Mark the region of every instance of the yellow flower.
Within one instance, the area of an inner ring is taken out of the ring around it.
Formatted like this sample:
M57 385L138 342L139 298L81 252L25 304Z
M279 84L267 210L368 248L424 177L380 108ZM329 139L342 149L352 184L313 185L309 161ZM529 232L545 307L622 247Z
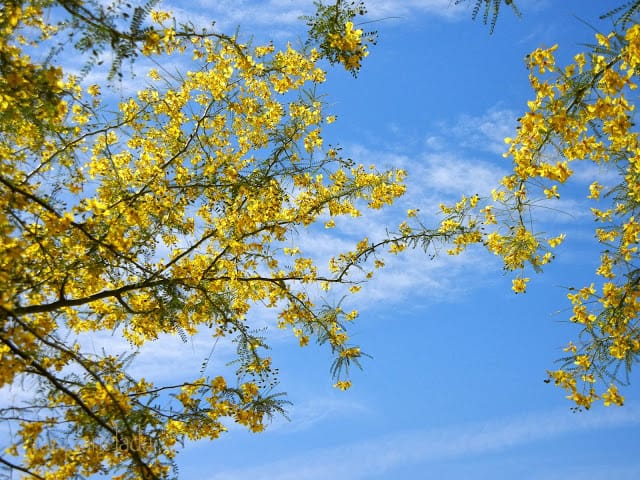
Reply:
M553 248L554 248L561 244L565 238L566 237L565 233L560 235L556 237L548 239L548 244Z
M620 406L623 406L624 402L624 397L620 395L616 386L611 384L607 391L602 396L603 401L605 406L609 406L613 404Z
M333 386L343 391L345 391L352 387L352 382L350 381L337 381Z
M526 285L528 281L529 283L530 278L523 278L519 277L517 278L512 280L512 289L516 294L519 293L525 293L526 291Z
M90 95L95 97L96 96L100 94L100 86L95 84L91 84L87 89L87 93Z
M591 361L588 355L579 355L574 362L577 366L581 367L584 371L589 369L591 365Z
M553 185L550 189L545 189L543 192L548 199L555 198L560 198L560 195L557 190L558 186L557 185Z
M359 357L361 353L360 348L358 347L353 347L345 349L341 353L340 351L340 356L344 358L352 358Z

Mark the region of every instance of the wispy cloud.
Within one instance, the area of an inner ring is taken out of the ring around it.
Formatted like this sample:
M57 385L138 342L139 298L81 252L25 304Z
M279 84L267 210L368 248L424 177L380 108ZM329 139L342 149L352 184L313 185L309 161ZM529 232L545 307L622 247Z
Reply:
M204 361L208 360L205 372L211 374L222 374L225 370L225 365L232 359L235 352L235 346L230 339L213 339L209 329L204 329L183 342L178 334L161 334L158 339L146 342L140 349L127 370L131 374L137 377L142 377L158 385L165 385L189 381L200 376ZM112 332L106 331L100 331L80 334L76 338L85 354L101 355L105 354L118 356L132 353L136 350L125 340L120 329Z
M262 2L242 0L227 0L212 2L205 0L197 0L188 8L184 8L181 3L171 0L165 0L162 6L173 13L180 22L190 22L199 28L210 27L214 22L216 30L226 33L233 33L239 26L244 34L252 35L260 33L260 30L268 29L270 35L280 36L290 34L297 35L305 25L300 19L303 15L309 15L313 13L313 6L311 2L300 0L285 1L281 0L271 0Z
M475 152L492 153L497 160L502 159L502 154L508 149L503 140L507 137L515 135L519 113L512 110L495 106L490 108L485 112L479 115L463 114L452 120L443 120L438 123L434 132L430 132L425 141L427 147L437 150L447 149L453 145L460 150L470 150Z
M427 194L438 196L442 199L442 194L454 196L478 194L486 195L497 186L500 179L507 171L491 163L482 160L466 158L463 154L447 153L425 154L422 161L412 168L417 171L414 176L419 175L420 179L412 179L410 186L414 195L421 191L428 198Z
M564 411L545 412L485 422L446 427L441 429L406 431L359 442L340 445L331 448L314 450L279 461L255 466L219 472L209 477L209 480L310 480L332 478L364 479L390 471L398 467L481 455L492 452L505 451L518 446L567 434L640 424L640 410L629 406L619 410L603 410L582 415L574 415Z
M620 173L615 165L611 164L596 164L590 161L581 162L580 160L576 162L572 162L571 168L574 172L572 176L573 179L584 184L589 184L595 180L596 180L603 185L610 188L621 182L622 179ZM586 193L588 190L584 189Z
M366 2L371 17L408 16L412 17L418 14L426 14L442 18L455 19L460 18L467 10L466 5L456 5L453 0L370 0Z
M475 149L479 148L494 154L501 155L507 150L504 139L515 134L518 114L511 110L491 108L485 114L478 116L463 115L458 118L457 123L453 127L452 133L462 142L461 146L468 148Z
M212 2L205 0L197 0L191 4L189 8L184 8L181 3L174 0L165 0L161 7L171 10L179 21L188 21L199 27L210 26L213 21L217 29L228 33L240 26L245 33L258 34L260 29L268 29L271 35L278 37L287 36L297 36L305 27L300 17L314 14L312 2L305 0L270 0L261 2L248 0L227 0ZM374 21L390 17L398 17L413 18L417 15L424 14L446 19L460 19L468 9L463 5L457 5L451 0L370 0L366 2L368 10L367 21Z
M629 465L604 465L592 464L576 466L568 466L564 468L559 468L556 466L549 468L542 467L541 471L533 473L521 480L608 480L612 479L621 480L637 480L640 476L640 464L636 463Z
M339 393L334 396L317 398L315 397L296 403L288 409L287 414L291 422L281 417L274 417L274 421L269 427L266 433L269 434L273 432L288 434L296 433L307 430L320 423L328 419L334 420L353 415L366 415L371 413L371 410L363 404L353 400Z

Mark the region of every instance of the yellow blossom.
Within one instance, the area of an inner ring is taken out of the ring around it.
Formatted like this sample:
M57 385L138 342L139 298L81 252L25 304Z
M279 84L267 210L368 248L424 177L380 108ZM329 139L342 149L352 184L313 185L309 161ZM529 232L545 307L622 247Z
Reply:
M512 280L512 290L516 293L525 293L526 291L526 285L529 281L531 279L519 277Z

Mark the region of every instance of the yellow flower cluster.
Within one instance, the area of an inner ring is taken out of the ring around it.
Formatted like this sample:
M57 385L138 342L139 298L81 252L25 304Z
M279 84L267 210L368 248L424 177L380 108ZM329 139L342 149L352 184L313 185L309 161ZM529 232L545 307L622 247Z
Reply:
M360 29L354 29L354 25L352 21L347 21L343 32L335 33L329 35L330 47L339 50L338 60L342 63L346 70L353 71L359 70L363 59L369 54L366 46L362 42L363 31Z
M317 52L270 45L251 47L220 34L183 34L163 25L170 16L152 11L151 20L157 24L140 43L140 54L169 55L188 51L194 68L179 78L165 78L157 71L149 71L150 86L121 101L113 116L104 84L81 87L73 76L65 80L61 67L36 65L21 49L16 31L25 27L39 32L36 39L55 33L45 22L48 12L33 6L43 2L23 2L26 6L5 8L0 14L0 46L14 74L0 78L0 327L0 388L30 375L39 381L45 393L33 410L25 409L10 451L34 477L62 479L93 475L106 467L118 478L162 478L181 439L216 438L225 430L224 421L235 421L256 432L264 428L264 416L279 409L277 401L263 397L265 387L277 379L271 358L263 354L266 344L248 329L247 314L257 303L276 310L280 327L291 329L303 347L313 338L329 344L336 359L337 388L350 386L340 373L362 356L359 348L349 345L345 323L355 319L358 312L320 306L306 291L346 282L354 293L360 288L347 276L348 262L370 251L369 241L360 242L352 252L336 256L338 265L329 276L321 276L314 260L295 248L282 249L296 241L296 231L328 216L330 225L340 216L358 217L365 208L380 209L404 193L403 170L381 171L342 160L335 149L323 152L322 127L333 119L310 93L326 78ZM82 352L80 346L63 340L81 332L118 331L136 348L167 333L185 338L205 328L216 337L232 336L238 340L238 386L220 376L164 387L130 375L122 359ZM366 52L361 43L361 32L348 23L344 33L332 41L344 53L345 67L354 69ZM172 392L172 405L150 408L160 392ZM21 111L32 111L39 123ZM62 439L58 432L73 431Z
M491 252L503 258L505 270L519 271L511 286L515 293L524 293L530 279L523 272L530 266L536 271L553 259L552 251L564 241L565 234L548 237L534 231L535 207L541 197L550 201L560 198L562 185L572 180L571 161L589 161L622 173L618 185L607 188L594 178L585 197L595 204L590 209L595 223L595 237L603 249L600 263L595 272L600 281L568 294L573 310L572 320L584 329L583 341L579 349L572 343L572 359L563 369L549 374L555 383L569 392L569 397L580 407L588 408L598 398L608 405L622 405L623 399L614 386L607 386L610 379L616 380L617 367L622 363L630 365L640 352L640 291L637 287L640 277L638 265L640 232L640 142L632 121L635 106L629 100L631 92L636 89L640 60L640 26L635 24L622 34L597 35L598 48L590 55L583 53L575 56L574 62L564 68L557 67L554 54L558 47L538 49L528 56L529 79L536 97L528 103L528 111L521 117L517 135L505 140L508 145L506 156L513 160L513 170L492 193L493 203L487 199L477 214L473 209L479 201L465 197L454 206L440 206L444 217L437 232L454 245L447 253L457 254L472 244L482 244ZM606 393L599 394L596 379L606 379Z
M628 100L629 93L636 88L637 71L640 64L640 26L634 25L623 34L597 35L598 50L590 55L580 54L564 70L557 67L553 54L557 47L536 50L529 57L530 80L537 97L529 103L529 111L521 118L518 136L506 140L509 146L508 154L514 161L513 175L503 180L503 189L497 196L522 218L532 204L533 191L541 185L545 196L552 199L560 196L558 186L571 179L570 161L587 160L603 165L612 164L623 172L612 202L603 203L601 192L606 188L596 180L590 184L587 198L600 204L591 208L595 222L605 225L594 229L604 251L595 274L605 280L568 294L573 306L572 321L579 324L588 332L579 348L571 344L573 362L563 369L549 374L555 383L569 392L569 397L579 406L587 408L597 399L602 399L605 405L622 405L623 399L613 384L603 393L598 395L595 378L615 378L615 363L629 361L640 352L640 329L638 323L640 304L636 274L621 276L620 272L637 272L639 229L636 221L640 188L639 175L640 142L631 120L635 106ZM516 247L519 256L508 263L517 267L525 260L542 264L535 259L540 246L535 243L533 233L521 222L515 234L528 239ZM555 247L565 238L561 235L547 240L549 247ZM514 291L524 287L519 280L514 280ZM562 159L551 162L544 159L555 157ZM552 153L547 151L551 147L558 149Z

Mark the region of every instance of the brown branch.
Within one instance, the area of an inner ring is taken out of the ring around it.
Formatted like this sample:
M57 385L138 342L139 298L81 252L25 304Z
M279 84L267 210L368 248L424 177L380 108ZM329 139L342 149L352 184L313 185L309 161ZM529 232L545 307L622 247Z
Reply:
M116 438L119 432L92 411L76 393L68 389L58 378L53 375L30 355L24 352L12 342L0 335L0 341L8 347L15 355L23 360L28 365L34 368L34 373L44 378L52 384L56 389L72 399L75 404L100 426L110 433ZM155 479L160 480L152 471L148 464L147 465L136 451L130 451L133 460L144 472L146 478Z
M33 472L32 472L26 468L16 464L10 462L1 456L0 457L0 463L1 463L7 466L11 469L14 469L20 471L40 480L46 480L41 476Z
M29 314L51 312L63 308L83 305L89 303L106 298L113 297L117 297L122 294L130 291L178 283L179 279L164 279L151 282L143 282L134 284L126 285L117 289L111 290L105 290L89 296L75 299L65 299L59 300L46 304L35 305L15 308L10 313L14 316L28 315Z

